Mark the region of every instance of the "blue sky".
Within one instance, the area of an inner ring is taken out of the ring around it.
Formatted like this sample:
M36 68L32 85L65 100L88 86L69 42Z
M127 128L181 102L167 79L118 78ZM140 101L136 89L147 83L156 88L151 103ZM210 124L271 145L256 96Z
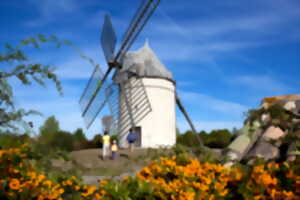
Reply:
M241 0L212 1L205 0L201 1L195 0L184 1L176 0L161 0L160 6L135 43L131 50L139 49L148 38L151 47L168 69L172 72L177 84L177 89L198 130L207 130L224 128L241 127L244 119L243 113L249 109L257 107L263 97L277 95L299 93L300 40L300 2L296 0L255 0L251 1ZM112 16L113 24L120 39L138 5L138 0L123 1L117 0L62 0L58 1L48 0L0 0L0 19L1 23L0 38L1 47L6 42L14 44L21 39L41 33L47 35L53 34L62 39L70 40L87 55L91 57L100 64L103 70L107 69L100 45L100 35L104 13L109 12ZM62 129L72 131L79 127L84 127L78 103L81 94L93 69L91 65L80 58L76 52L70 48L54 49L47 49L43 51L28 51L33 60L54 65L63 86L64 96L60 97L50 84L46 89L40 86L24 87L15 80L11 80L15 90L16 98L16 104L27 109L36 109L43 113L43 117L30 117L35 123L35 127L39 127L45 118L54 114L59 121ZM101 131L100 119L96 119L92 127L86 131L88 138ZM188 126L180 112L177 112L177 123L180 130L185 131ZM106 108L100 116L108 113Z

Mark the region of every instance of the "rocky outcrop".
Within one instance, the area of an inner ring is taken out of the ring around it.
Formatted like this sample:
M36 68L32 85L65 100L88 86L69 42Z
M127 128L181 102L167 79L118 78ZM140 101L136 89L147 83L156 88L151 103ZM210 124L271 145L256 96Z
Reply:
M252 160L256 158L262 158L266 160L286 159L286 160L291 161L295 160L296 156L300 156L300 95L283 95L285 96L268 97L263 99L260 108L251 112L245 124L246 124L240 131L241 134L231 143L227 149L226 153L228 160L226 165L230 166L236 162L243 160ZM289 148L284 149L285 146Z

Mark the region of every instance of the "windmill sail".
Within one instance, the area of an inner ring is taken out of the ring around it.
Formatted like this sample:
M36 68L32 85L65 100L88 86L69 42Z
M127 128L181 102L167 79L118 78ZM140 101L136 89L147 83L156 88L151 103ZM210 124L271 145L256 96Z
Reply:
M109 16L107 14L105 17L101 38L101 43L104 53L106 59L109 67L105 74L102 73L99 67L95 70L80 100L80 104L82 111L82 115L86 123L88 129L98 114L102 109L110 97L106 95L105 88L109 88L109 83L107 79L113 67L121 68L122 60L127 51L131 46L158 5L161 0L143 0L140 6L132 20L126 32L125 33L119 51L114 58L114 51L116 42L116 38L115 33L113 29L111 21Z
M106 13L102 30L101 39L101 44L107 63L109 63L113 62L114 56L114 52L116 44L116 35L111 22L110 16L107 14Z
M139 8L135 14L127 30L123 36L121 46L117 54L116 55L115 61L118 63L122 63L122 60L124 56L131 46L141 31L151 16L159 4L161 0L142 0L142 1Z
M109 95L108 102L110 109L114 122L113 121L114 127L118 128L118 134L122 135L127 133L132 124L136 124L140 122L146 115L152 111L151 105L148 97L146 91L145 87L141 79L137 77L132 77L131 79L123 83L122 90L116 85L112 85L108 88L111 90L112 95ZM122 95L119 93L121 91Z
M84 120L87 127L88 129L98 114L104 106L106 102L107 97L104 91L106 90L102 89L101 91L101 87L107 88L109 83L107 81L102 84L103 73L98 64L95 68L93 73L83 94L81 98L79 103L82 111L82 116Z

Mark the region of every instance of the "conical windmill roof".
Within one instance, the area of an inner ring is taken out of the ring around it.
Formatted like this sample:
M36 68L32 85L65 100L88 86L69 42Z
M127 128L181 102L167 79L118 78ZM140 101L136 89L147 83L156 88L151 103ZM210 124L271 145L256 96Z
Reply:
M132 52L128 52L124 58L121 72L131 72L141 77L148 77L163 78L171 80L173 80L172 73L168 71L164 65L162 64L153 51L150 47L148 41L146 41L143 47L136 51Z

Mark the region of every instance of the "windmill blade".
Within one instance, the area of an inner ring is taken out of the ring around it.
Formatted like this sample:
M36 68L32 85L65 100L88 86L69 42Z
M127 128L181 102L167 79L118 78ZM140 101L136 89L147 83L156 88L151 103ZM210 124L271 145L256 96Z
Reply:
M107 13L105 16L104 23L102 28L101 39L101 44L104 54L107 63L112 63L114 58L114 52L116 44L116 36L111 20L110 16Z
M82 116L84 119L87 127L88 129L93 122L98 114L102 109L107 101L107 96L104 89L101 90L101 88L107 88L108 86L108 82L106 81L106 77L107 77L110 71L110 70L107 71L105 75L103 75L103 73L99 66L97 65L94 70L92 75L81 97L79 102L82 112Z
M108 99L108 103L110 111L113 121L113 127L114 131L116 131L118 130L119 114L120 113L119 110L120 90L120 89L118 85L116 84L112 84L107 88L106 89L106 94L109 98Z
M180 110L183 114L191 128L193 133L195 134L199 143L200 147L203 147L204 145L202 140L199 135L198 135L196 130L191 120L184 107L180 100L178 95L177 94L176 92L176 102Z
M121 46L115 58L115 63L122 63L122 60L124 56L131 46L149 19L159 4L161 0L142 0L142 1L130 24L125 33L122 40Z

